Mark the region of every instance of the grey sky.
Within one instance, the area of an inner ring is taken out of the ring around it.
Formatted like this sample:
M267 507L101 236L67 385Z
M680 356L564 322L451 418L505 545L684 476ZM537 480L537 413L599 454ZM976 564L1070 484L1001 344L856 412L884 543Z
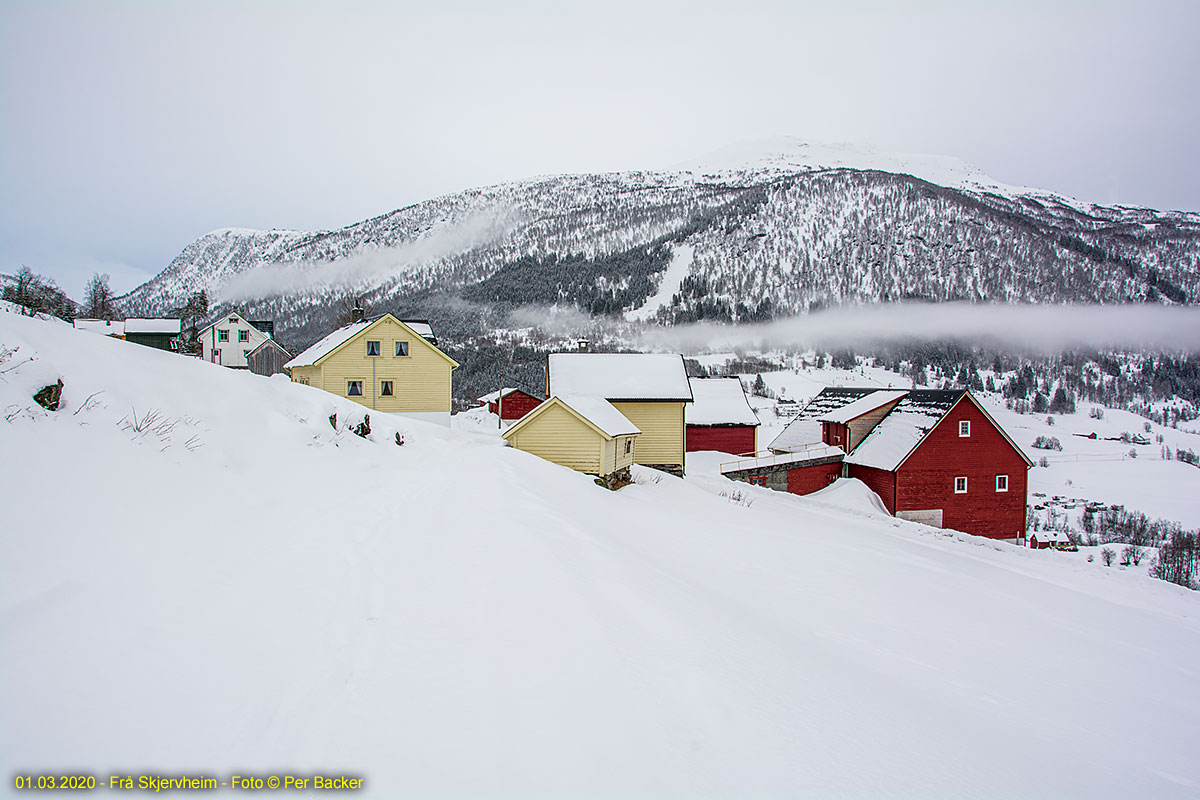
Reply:
M1195 98L1200 69L1200 2L789 2L471 3L259 2L0 2L0 272L25 264L54 278L75 297L94 270L112 272L114 288L125 290L162 269L188 242L214 227L334 228L449 191L546 173L662 167L738 142L791 134L819 141L866 141L886 150L957 155L1003 182L1062 191L1088 200L1200 211L1200 105Z

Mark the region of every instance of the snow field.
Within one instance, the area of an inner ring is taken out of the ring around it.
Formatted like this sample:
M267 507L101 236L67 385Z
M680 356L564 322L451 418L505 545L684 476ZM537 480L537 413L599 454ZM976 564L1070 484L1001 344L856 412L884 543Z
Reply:
M333 395L31 320L3 318L0 343L39 360L0 377L0 445L0 760L7 775L70 767L104 775L133 771L360 774L369 796L906 796L1190 797L1200 788L1194 745L1200 722L1195 666L1200 650L1200 597L1177 586L883 517L849 487L802 499L718 478L719 454L690 454L686 481L638 468L635 484L612 494L583 476L499 444L496 437L372 413L369 440L329 426L360 420L364 409ZM27 390L51 372L64 376L64 407L51 414L32 405ZM176 427L135 431L121 421L154 408Z

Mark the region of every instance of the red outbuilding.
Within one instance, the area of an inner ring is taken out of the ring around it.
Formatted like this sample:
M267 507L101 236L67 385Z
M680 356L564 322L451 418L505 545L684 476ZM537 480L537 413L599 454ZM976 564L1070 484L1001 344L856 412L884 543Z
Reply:
M810 451L816 443L849 451L842 460L841 476L859 479L878 495L889 512L898 517L996 539L1021 539L1025 534L1027 471L1033 463L967 390L881 390L841 388L823 391L771 444L771 450L780 455ZM823 459L821 463L794 463L788 472L787 491L804 494L823 486L829 466Z
M501 391L492 392L477 399L481 406L486 406L490 413L500 415L503 421L514 421L519 419L542 403L542 399L517 388L506 388Z
M737 455L754 453L757 448L758 418L748 402L739 378L697 378L690 381L694 401L685 409L685 450L689 452L710 450L725 452Z

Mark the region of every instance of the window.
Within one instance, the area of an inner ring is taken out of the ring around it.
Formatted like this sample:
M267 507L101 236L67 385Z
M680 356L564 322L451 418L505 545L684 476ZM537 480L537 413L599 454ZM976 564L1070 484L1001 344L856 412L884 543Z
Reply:
M1008 475L996 475L996 492L1008 492Z
M228 322L231 324L236 324L238 320L237 316L232 316L228 318Z
M750 475L749 478L749 483L753 485L760 486L766 486L767 475Z
M366 343L366 354L368 357L380 355L380 341L372 341L368 340Z
M409 355L409 341L395 341L395 357L405 357Z
M963 476L964 477L955 477L954 482L954 493L958 494L967 493L967 477Z
M249 341L249 334L248 330L238 330L238 342L244 343Z
M217 333L219 342L229 342L229 331L226 329L218 329Z
M380 396L393 396L393 381L390 380L381 381Z
M958 423L958 433L959 437L970 437L970 421L963 420Z
M362 380L356 381L348 381L347 386L347 396L362 396Z
M625 447L624 452L626 455L631 454L632 450L632 439L627 439L625 443Z

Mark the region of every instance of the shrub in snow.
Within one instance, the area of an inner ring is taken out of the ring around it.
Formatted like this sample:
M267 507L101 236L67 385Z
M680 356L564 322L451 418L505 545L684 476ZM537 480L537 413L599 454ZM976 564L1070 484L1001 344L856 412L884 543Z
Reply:
M1195 578L1200 569L1200 536L1197 532L1177 530L1158 548L1158 552L1149 568L1149 575L1185 587L1192 588L1195 584Z
M1122 550L1120 563L1122 566L1139 565L1142 557L1141 550L1135 545L1129 544Z
M404 439L400 432L396 432L395 437L395 441L398 446L404 446Z
M365 438L370 434L371 430L370 426L369 415L364 415L364 420L353 428L354 433L359 436Z
M1143 428L1144 426L1144 432L1148 433L1152 431L1152 426L1150 422L1145 422Z
M1047 416L1046 420L1046 424L1049 426L1053 426L1055 423L1055 418L1052 416Z
M33 399L44 408L51 411L56 411L59 405L63 386L61 378L54 384L45 386L33 395Z
M1131 449L1128 454L1128 457L1132 459L1136 459L1137 457L1137 453L1136 448L1131 448Z
M336 432L337 428L337 417L336 413L331 414L329 418L330 425Z
M1049 462L1047 457L1044 456L1039 459L1038 465L1041 467L1049 467Z
M1087 557L1087 560L1089 563L1094 562L1094 555L1090 553Z
M1062 447L1060 440L1056 437L1038 436L1032 443L1033 448L1048 450L1061 451Z
M1106 567L1111 566L1112 563L1115 556L1115 551L1107 547L1104 547L1101 552L1102 561Z
M1104 419L1104 412L1102 408L1096 407L1092 407L1089 412L1089 417L1095 419Z

